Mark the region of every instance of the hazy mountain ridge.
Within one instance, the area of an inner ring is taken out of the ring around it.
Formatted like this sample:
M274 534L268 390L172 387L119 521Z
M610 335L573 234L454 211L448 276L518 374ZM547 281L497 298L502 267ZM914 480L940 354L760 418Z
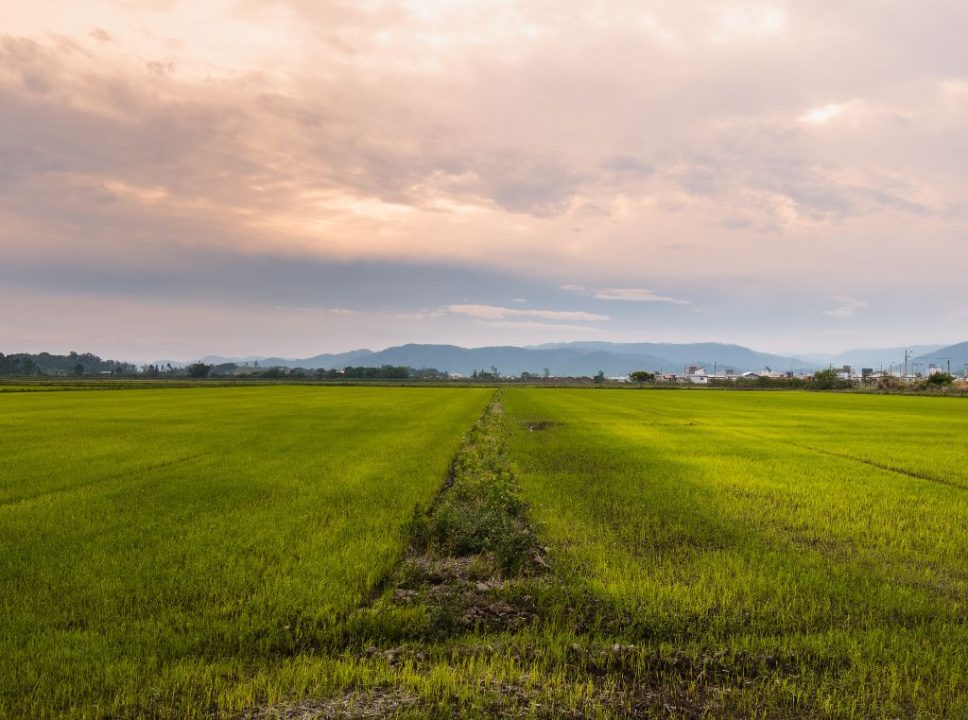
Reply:
M694 365L702 366L709 372L732 369L738 371L761 370L767 367L777 371L811 369L818 365L803 358L756 351L740 345L714 342L692 343L617 343L590 341L549 344L534 346L534 349L566 349L584 353L601 352L640 358L653 357L662 360L659 367L668 371L681 371L685 366Z
M377 351L361 349L340 353L326 353L304 358L206 356L200 361L214 365L230 363L277 367L316 369L341 369L348 366L377 366L386 365L430 368L467 375L476 370L496 368L504 375L518 375L523 372L542 374L546 368L552 375L593 375L600 371L609 376L621 376L635 370L659 370L681 374L690 365L703 366L707 372L732 370L736 372L754 371L769 368L775 371L811 372L824 367L850 365L856 370L863 368L899 368L903 362L905 347L856 349L836 354L813 353L789 356L761 352L735 344L709 342L699 343L618 343L595 341L578 341L527 346L490 346L471 348L442 344L404 344ZM968 363L968 341L950 345L910 345L910 370L926 371L929 364L946 367L950 359L952 371L960 374ZM172 362L178 367L189 364Z
M903 364L904 360L905 350L909 351L911 357L929 354L940 350L945 346L938 344L934 345L917 345L882 348L855 349L836 354L829 354L811 353L801 355L805 360L809 360L824 366L840 367L845 365L849 365L856 369L867 367L875 369L888 369L893 365L895 369Z
M368 349L360 349L341 353L332 353L322 354L302 359L297 359L266 356L229 357L212 355L203 357L199 361L208 364L216 365L229 363L253 365L257 363L261 367L300 367L310 369L317 369L342 368L350 365L363 364L367 365L371 363L362 362L358 363L357 360L364 360L375 353ZM188 363L177 363L182 366Z
M913 362L919 365L919 371L926 372L929 365L933 364L945 369L950 365L952 373L959 374L965 372L968 367L968 341L966 341L943 347L913 358Z
M672 343L631 343L577 342L525 347L513 346L494 346L467 348L451 345L423 344L409 344L387 348L379 351L357 350L345 353L323 354L301 359L268 357L229 358L213 355L202 359L205 363L246 362L266 367L301 367L309 369L340 369L349 365L404 365L417 368L431 367L453 373L470 374L475 370L497 368L501 374L517 375L523 372L542 374L546 369L553 375L593 375L600 371L610 376L618 376L642 369L681 373L690 365L700 365L710 372L715 368L740 372L770 367L774 370L815 370L819 365L798 358L758 352L741 346L717 343L676 344Z

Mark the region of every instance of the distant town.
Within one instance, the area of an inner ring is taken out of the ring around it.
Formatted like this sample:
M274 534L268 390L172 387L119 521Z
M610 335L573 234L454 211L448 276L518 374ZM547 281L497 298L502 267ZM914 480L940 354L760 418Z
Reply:
M871 368L854 368L849 365L827 369L837 381L861 385L892 380L914 382L937 375L950 377L955 382L965 381L965 375L952 373L950 364L944 367L934 363L929 363L923 372L915 363L909 367ZM706 368L699 366L689 366L681 373L655 372L655 380L670 383L687 383L701 385L717 381L728 381L733 382L746 380L775 379L811 380L822 371L802 372L787 371L783 372L775 371L768 367L757 371L738 372L730 368L709 372ZM630 374L629 376L608 377L609 381L620 382L634 381Z

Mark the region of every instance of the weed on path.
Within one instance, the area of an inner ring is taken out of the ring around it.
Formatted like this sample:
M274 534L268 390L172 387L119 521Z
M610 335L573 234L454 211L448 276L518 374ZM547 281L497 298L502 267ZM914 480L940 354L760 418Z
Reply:
M328 698L298 700L254 709L243 716L249 720L388 717L421 718L480 717L582 718L591 717L699 717L710 704L702 691L693 697L678 687L678 678L707 672L684 658L665 659L632 645L582 633L580 617L601 617L605 603L580 582L557 575L531 522L529 508L523 500L508 452L509 429L498 392L474 427L466 435L444 487L427 510L416 508L410 524L410 541L404 557L379 586L379 593L347 621L343 662L356 685ZM665 686L653 681L658 667L666 674ZM549 423L534 423L542 430L553 426Z

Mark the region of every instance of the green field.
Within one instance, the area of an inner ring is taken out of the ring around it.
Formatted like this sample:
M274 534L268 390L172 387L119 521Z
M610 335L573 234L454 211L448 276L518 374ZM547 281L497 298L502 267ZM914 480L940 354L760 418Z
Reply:
M509 415L518 426L512 446L524 492L550 544L558 550L559 572L601 600L581 631L639 645L667 660L681 654L683 677L696 702L720 704L742 715L796 713L868 717L950 717L968 714L968 497L968 405L947 399L794 393L511 391L505 396ZM566 617L561 629L575 630Z
M960 399L820 393L507 388L475 426L493 391L485 389L277 386L3 394L0 402L0 717L268 717L403 716L968 718L968 489L968 405ZM451 465L453 480L437 496Z
M463 431L473 423L490 392L486 390L270 387L100 392L13 393L0 397L0 714L12 717L133 715L208 709L242 672L253 674L278 659L332 643L342 617L353 609L393 564L403 545L403 527L417 502L428 503L442 483Z

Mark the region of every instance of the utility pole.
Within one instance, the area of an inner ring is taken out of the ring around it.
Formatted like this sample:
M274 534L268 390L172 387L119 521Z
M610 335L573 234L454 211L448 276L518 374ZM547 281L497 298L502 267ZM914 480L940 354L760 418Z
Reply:
M951 358L944 357L940 357L936 359L944 360L946 361L947 373L949 376L951 373Z
M910 355L910 351L907 349L905 349L904 356L904 378L906 379L908 375L908 363Z

